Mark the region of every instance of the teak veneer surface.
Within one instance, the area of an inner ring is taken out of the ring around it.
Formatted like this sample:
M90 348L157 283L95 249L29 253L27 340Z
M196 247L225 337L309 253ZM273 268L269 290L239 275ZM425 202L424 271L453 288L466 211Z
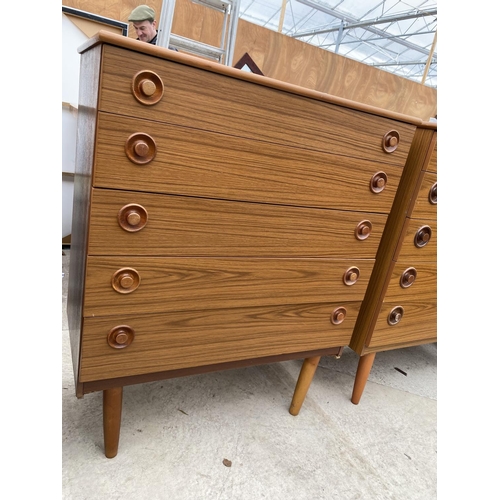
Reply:
M349 340L360 302L341 302L349 312L341 325L333 325L329 319L334 305L330 303L205 310L180 312L164 314L146 314L134 313L121 315L119 323L115 317L85 318L83 328L81 382L127 376L255 358L345 345ZM106 332L123 323L135 329L135 339L126 349L111 349L107 343Z
M394 165L347 156L330 154L309 149L226 135L195 129L104 113L100 113L97 137L93 185L100 187L237 200L361 211L389 213L403 168ZM147 134L156 142L156 156L148 163L143 165L135 163L126 156L126 144L129 137L136 133ZM375 194L370 189L371 177L382 170L389 177L383 192Z
M127 314L133 310L150 313L190 310L195 312L208 309L331 302L338 300L347 301L362 301L374 260L280 259L167 258L111 257L92 257L88 258L85 299L84 316L90 317ZM139 287L130 293L116 292L111 283L114 273L123 268L133 268L140 277ZM356 283L348 286L343 281L344 272L352 266L358 267L360 276Z
M355 238L355 229L360 222L367 219L366 214L333 210L282 206L134 192L94 189L92 195L88 251L89 255L119 255L180 256L287 257L374 258L383 230L387 214L370 214L373 231L367 239L361 241ZM148 219L144 229L134 233L125 232L118 224L117 216L120 209L127 204L139 204L147 210Z
M405 230L397 260L417 263L422 262L436 261L437 255L437 242L438 236L437 219L429 220L415 219L411 218L405 226ZM414 239L417 232L422 226L430 226L432 233L430 238L426 245L422 247L415 246Z
M424 300L432 304L436 305L437 297L437 265L435 261L431 262L415 264L411 266L405 261L399 260L394 267L389 285L384 298L384 303L391 303L396 306L399 300L404 306L405 302ZM403 289L400 285L400 278L403 272L410 267L414 267L417 272L417 277L411 286Z
M434 184L437 182L437 173L425 172L419 192L412 210L411 217L413 219L422 219L429 222L432 221L437 221L437 204L432 205L429 201L429 192Z
M428 225L423 220L411 220L411 208L419 197L421 183L431 158L436 155L436 124L426 124L421 128L417 129L396 195L376 257L376 261L349 346L361 356L368 352L382 351L386 348L404 347L404 342L399 335L400 327L396 332L395 327L387 324L387 312L383 310L383 302L396 261L406 262L410 266L417 262L435 262L437 243L437 235L434 229L430 241L423 248L417 248L414 243L415 232L423 225ZM412 335L409 331L411 343L407 345L415 345L420 334L423 344L431 337L436 338L436 323L429 322L425 328L419 327ZM398 336L398 342L390 342L391 331ZM421 303L424 310L432 309L432 304ZM372 338L376 335L378 340L376 346L371 344ZM378 328L384 328L380 338L377 332ZM406 324L410 323L407 318Z
M429 296L420 297L418 301L409 302L403 305L404 309L403 319L396 325L389 325L387 321L387 317L394 306L402 305L400 303L394 304L384 303L381 309L375 326L374 333L368 345L365 350L365 353L383 351L392 349L412 346L435 342L437 338L437 311L436 302L431 300Z
M438 145L437 141L436 139L436 143L428 165L427 166L427 171L430 172L437 173L437 165Z
M112 113L225 134L288 145L292 137L295 145L320 151L384 162L391 165L403 166L415 131L415 125L340 106L336 106L298 94L283 92L277 89L253 83L242 78L242 70L234 70L239 78L227 78L221 73L230 69L217 68L219 72L205 71L169 60L149 56L105 45L99 110ZM134 75L143 70L154 70L165 84L163 98L153 106L144 106L135 99L131 91ZM401 137L398 148L390 155L382 150L382 140L385 134L395 128ZM270 80L258 75L253 75L262 81Z

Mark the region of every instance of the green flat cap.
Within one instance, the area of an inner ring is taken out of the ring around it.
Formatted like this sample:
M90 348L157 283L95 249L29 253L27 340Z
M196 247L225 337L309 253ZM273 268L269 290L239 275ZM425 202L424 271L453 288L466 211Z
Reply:
M148 20L152 21L155 20L155 11L151 8L146 5L140 5L133 10L130 15L128 19L129 22L138 22Z

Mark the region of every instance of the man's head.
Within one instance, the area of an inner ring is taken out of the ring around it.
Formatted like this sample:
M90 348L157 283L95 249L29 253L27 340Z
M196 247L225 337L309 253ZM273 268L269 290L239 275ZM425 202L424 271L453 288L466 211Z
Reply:
M128 21L133 23L133 25L139 39L144 42L150 42L156 35L156 29L157 23L155 19L155 11L146 5L140 5L133 10L129 16Z

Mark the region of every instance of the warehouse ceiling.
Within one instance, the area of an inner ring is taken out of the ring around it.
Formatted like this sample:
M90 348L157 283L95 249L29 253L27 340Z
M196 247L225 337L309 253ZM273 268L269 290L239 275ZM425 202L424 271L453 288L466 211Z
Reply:
M437 5L435 0L321 0L317 1L303 0L240 0L239 14L240 18L324 49L437 89Z

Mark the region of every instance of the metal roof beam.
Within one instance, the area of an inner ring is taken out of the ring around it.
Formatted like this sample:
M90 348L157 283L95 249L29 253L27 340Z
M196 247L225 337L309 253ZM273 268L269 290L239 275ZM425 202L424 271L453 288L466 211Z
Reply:
M298 2L335 17L339 18L343 23L344 30L356 27L363 27L365 30L382 37L387 36L386 32L377 28L373 27L373 24L380 24L382 18L375 20L362 22L355 18L346 15L336 10L327 8L313 1L307 0L297 0ZM403 39L394 41L406 47L424 54L428 55L429 51L420 46L407 41ZM340 24L331 29L312 32L290 35L295 38L308 35L313 35L340 30ZM426 16L437 14L437 9L433 9L435 10L422 11ZM392 21L382 21L385 22L395 22L394 18L398 17L401 21L404 16L389 16L384 19L392 18ZM416 13L407 15L415 17ZM370 40L364 40L368 42Z
M378 67L385 66L398 66L419 65L425 65L427 61L407 61L405 62L400 62L380 63L364 63L373 66ZM437 64L437 62L431 62L432 66L433 65Z
M372 26L378 24L382 24L396 22L398 21L416 18L437 15L437 9L429 11L424 11L414 14L388 16L384 18L379 18L371 20L349 23L351 22L342 22L340 25L324 29L298 33L292 35L290 36L295 38L305 36L320 34L332 32L340 30L343 26L343 29L349 29Z

